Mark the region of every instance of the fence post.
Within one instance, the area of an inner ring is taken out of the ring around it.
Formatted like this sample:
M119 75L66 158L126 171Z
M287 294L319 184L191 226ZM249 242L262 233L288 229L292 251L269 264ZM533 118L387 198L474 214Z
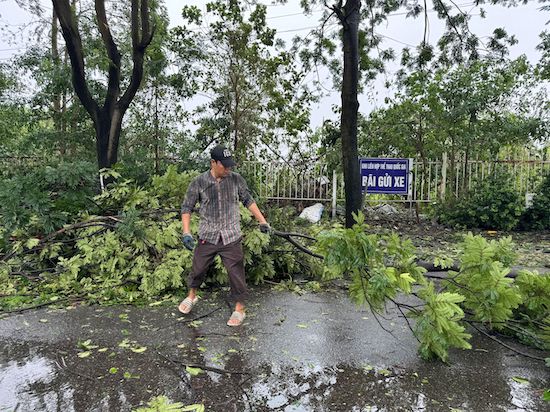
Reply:
M332 180L332 219L336 219L337 196L337 182L338 182L336 170L334 168L332 175L333 173Z
M444 152L442 156L441 182L440 191L440 200L444 200L445 196L446 187L447 181L447 152Z

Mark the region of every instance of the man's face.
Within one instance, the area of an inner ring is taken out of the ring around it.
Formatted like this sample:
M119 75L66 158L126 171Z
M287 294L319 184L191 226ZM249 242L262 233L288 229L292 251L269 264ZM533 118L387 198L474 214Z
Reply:
M216 177L224 177L228 176L232 169L232 167L226 167L219 161L212 160L212 168L214 173Z

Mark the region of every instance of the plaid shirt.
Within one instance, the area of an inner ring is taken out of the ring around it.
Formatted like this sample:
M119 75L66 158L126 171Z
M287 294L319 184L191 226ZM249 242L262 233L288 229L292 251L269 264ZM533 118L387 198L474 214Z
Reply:
M241 237L239 199L247 208L254 202L244 178L236 173L232 172L218 182L208 170L197 177L190 184L181 208L182 213L190 213L194 210L196 203L200 203L199 214L200 212L199 238L213 244L218 244L220 237L224 245L236 241Z

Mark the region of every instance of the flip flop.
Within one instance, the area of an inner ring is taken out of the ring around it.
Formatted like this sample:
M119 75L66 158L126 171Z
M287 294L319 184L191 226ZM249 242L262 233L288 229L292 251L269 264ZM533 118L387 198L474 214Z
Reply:
M232 326L233 327L242 325L243 322L246 316L244 312L234 311L229 319L227 323L228 326ZM230 322L235 321L237 322L232 323Z
M198 300L198 296L197 296L193 299L187 297L179 304L178 309L181 313L186 314L190 313L193 307L196 303Z

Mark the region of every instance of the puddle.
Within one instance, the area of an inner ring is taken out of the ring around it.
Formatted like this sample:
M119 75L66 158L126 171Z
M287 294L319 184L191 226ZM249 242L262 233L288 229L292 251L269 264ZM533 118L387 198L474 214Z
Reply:
M44 402L32 395L36 388L43 387L48 387L55 375L52 363L49 359L36 355L32 355L25 358L9 361L0 367L0 404L4 409L13 410L19 405L24 404L29 406L25 410L44 410Z

